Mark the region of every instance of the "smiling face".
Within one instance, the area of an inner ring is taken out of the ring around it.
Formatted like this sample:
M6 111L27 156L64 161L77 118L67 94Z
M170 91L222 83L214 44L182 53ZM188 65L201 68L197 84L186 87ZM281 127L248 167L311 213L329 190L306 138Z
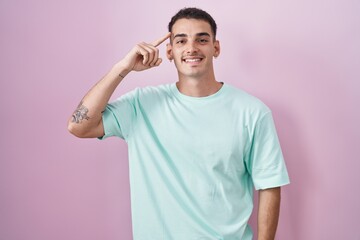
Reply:
M190 78L194 79L207 78L207 79L214 78L213 61L213 57L217 57L220 52L220 47L219 42L215 39L210 26L206 21L194 19L187 19L183 18L176 21L172 28L171 43L167 45L167 56L169 60L174 60L178 73L180 79Z

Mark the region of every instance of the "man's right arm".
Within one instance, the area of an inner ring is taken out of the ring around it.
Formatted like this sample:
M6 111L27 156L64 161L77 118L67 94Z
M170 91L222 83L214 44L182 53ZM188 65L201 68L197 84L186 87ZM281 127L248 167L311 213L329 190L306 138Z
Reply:
M121 61L114 65L112 69L93 87L89 91L83 98L78 106L68 121L68 130L75 136L83 138L91 138L100 137L105 134L102 119L102 114L111 96L117 87L128 73L132 71L142 71L160 65L162 60L159 56L159 52L156 47L166 40L171 35L169 33L151 44L143 43L137 44Z

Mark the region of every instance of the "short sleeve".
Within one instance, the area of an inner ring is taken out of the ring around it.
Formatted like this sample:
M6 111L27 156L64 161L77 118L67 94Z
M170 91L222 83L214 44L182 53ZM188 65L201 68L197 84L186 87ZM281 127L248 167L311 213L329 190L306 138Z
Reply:
M253 134L251 146L246 161L247 168L252 178L253 183L256 190L277 187L290 183L282 152L276 130L271 112L268 112L260 118L256 124Z
M102 116L103 123L105 135L99 138L101 140L112 136L116 136L126 140L130 135L136 112L135 107L134 101L135 103L136 90L128 93L122 96L115 101L107 104Z

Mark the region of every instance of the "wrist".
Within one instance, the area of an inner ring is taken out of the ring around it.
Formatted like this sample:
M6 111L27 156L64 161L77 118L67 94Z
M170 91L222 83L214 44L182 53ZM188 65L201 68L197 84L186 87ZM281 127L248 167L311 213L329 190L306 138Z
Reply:
M113 70L116 74L122 78L124 78L130 71L131 73L131 69L128 68L121 63L123 62L119 62L117 63L113 66Z

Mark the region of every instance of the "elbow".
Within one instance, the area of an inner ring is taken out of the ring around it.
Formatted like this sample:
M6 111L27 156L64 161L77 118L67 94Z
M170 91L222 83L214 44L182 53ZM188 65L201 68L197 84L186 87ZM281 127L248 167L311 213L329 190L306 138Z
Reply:
M96 123L97 124L85 122L81 123L72 122L71 120L68 121L68 125L67 127L69 132L73 135L79 138L94 138L104 136L104 131L102 126L102 122Z
M69 121L68 124L67 128L69 132L70 133L75 136L79 138L84 138L86 137L86 133L80 126L76 126L79 125Z

